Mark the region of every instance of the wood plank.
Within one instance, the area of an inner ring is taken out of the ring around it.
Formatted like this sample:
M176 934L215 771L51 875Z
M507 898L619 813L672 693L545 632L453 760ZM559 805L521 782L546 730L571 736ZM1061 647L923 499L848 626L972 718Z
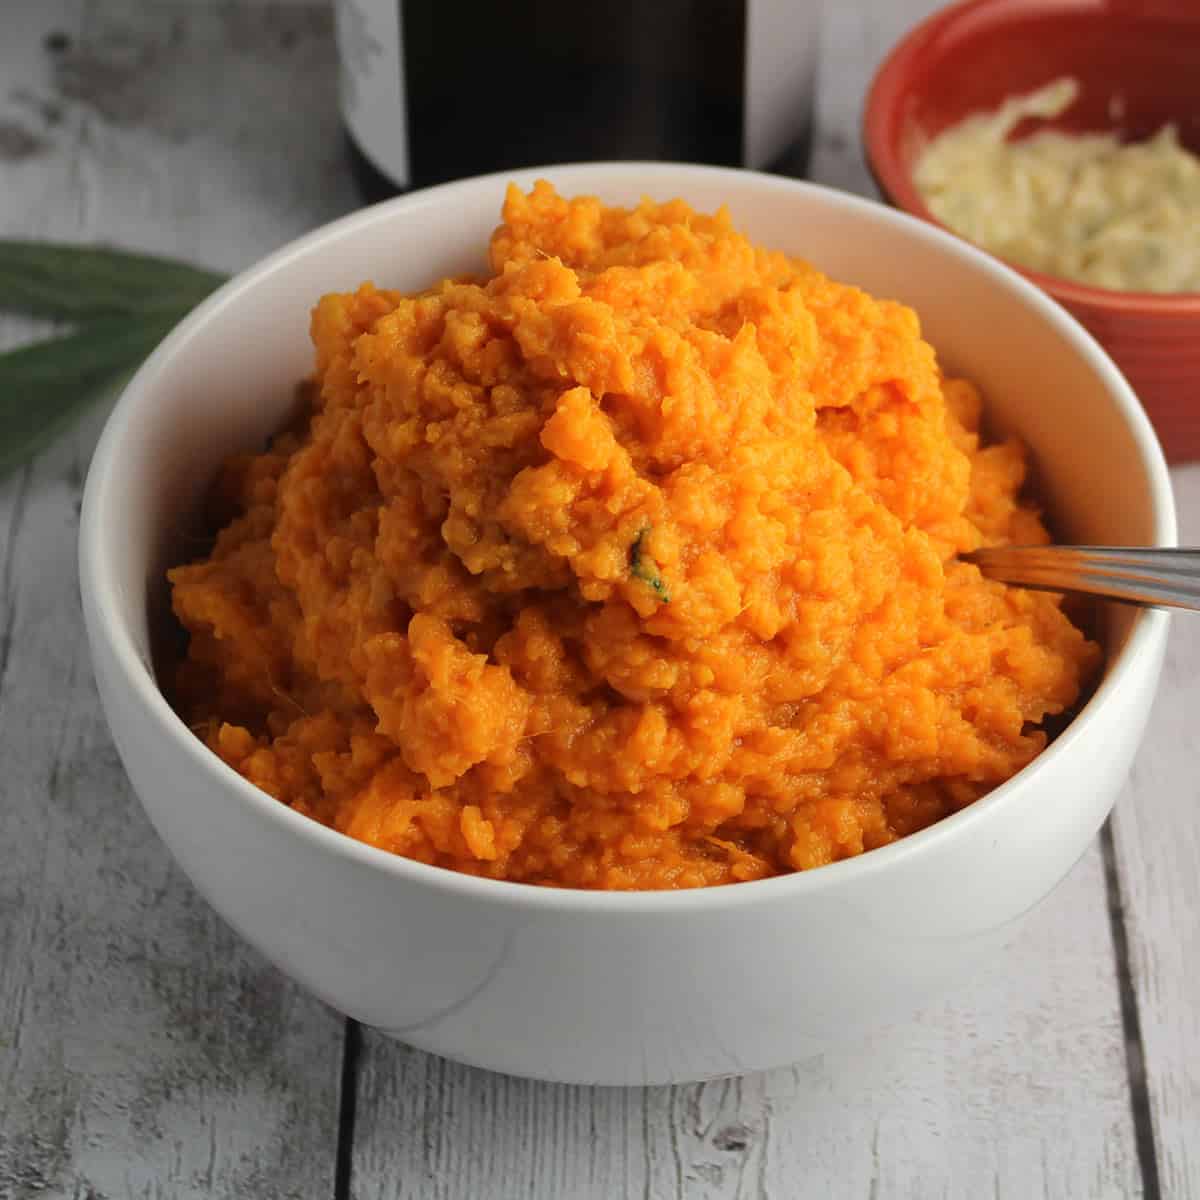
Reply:
M487 1195L503 1179L506 1194L540 1197L813 1197L858 1195L871 1198L993 1196L1024 1200L1142 1195L1102 853L1095 844L1060 889L1036 912L1010 951L974 981L911 1020L800 1067L708 1084L644 1090L568 1087L511 1079L439 1060L365 1031L354 1136L352 1193L361 1200ZM862 90L880 57L906 27L936 6L931 0L860 0L826 6L813 177L867 195L874 192L858 149Z
M996 1196L1024 1200L1141 1195L1125 1072L1125 1055L1104 896L1103 862L1095 846L1067 881L1035 915L1017 944L973 982L911 1020L796 1068L699 1085L641 1090L559 1086L514 1079L444 1061L365 1031L355 1129L352 1193L359 1200L398 1200L485 1195L490 1181L501 1180L513 1196L598 1198L619 1195L688 1198L866 1196L877 1197Z
M336 60L332 38L332 14L327 3L211 4L203 0L106 0L86 4L83 40L58 58L48 98L63 101L68 119L81 122L85 152L78 161L78 201L87 227L108 239L197 260L215 269L237 270L300 234L355 207L358 201L348 169L336 100Z
M1145 741L1113 818L1114 842L1142 1044L1142 1064L1157 1151L1161 1194L1165 1197L1200 1197L1200 846L1200 729L1195 716L1200 709L1200 618L1181 613L1174 617L1163 678ZM1200 463L1172 471L1179 513L1181 543L1200 546Z
M171 863L131 794L105 728L90 674L78 598L75 543L82 478L104 414L102 407L27 470L0 486L0 846L0 1197L308 1196L333 1194L343 1020L284 980L219 921ZM240 14L226 7L44 2L5 10L0 52L2 146L19 149L0 165L0 228L8 233L111 240L235 267L351 203L348 187L325 175L329 163L307 153L310 136L332 137L330 15L322 8ZM233 92L212 86L211 64L218 55L230 67ZM42 41L50 31L68 34L69 48L48 55ZM9 322L0 333L7 341L25 329ZM297 86L309 70L320 83Z
M861 124L863 103L870 80L883 57L908 29L943 5L942 0L855 0L849 3L831 0L825 4L817 87L816 133L810 174L818 182L874 198L878 194L863 155L861 145Z

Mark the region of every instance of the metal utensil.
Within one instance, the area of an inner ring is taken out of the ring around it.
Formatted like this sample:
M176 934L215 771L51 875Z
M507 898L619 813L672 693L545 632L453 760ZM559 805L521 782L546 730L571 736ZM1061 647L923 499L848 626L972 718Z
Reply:
M985 576L1032 589L1083 593L1139 605L1162 605L1200 611L1200 548L1153 548L1049 545L1045 546L1010 546L986 548L962 555L962 560L976 564Z

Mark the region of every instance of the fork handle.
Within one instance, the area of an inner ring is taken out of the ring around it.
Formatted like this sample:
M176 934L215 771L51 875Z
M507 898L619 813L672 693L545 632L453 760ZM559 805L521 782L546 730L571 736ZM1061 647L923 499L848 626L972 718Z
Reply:
M985 548L961 556L964 561L975 563L985 576L1012 584L1040 590L1077 592L1140 605L1160 605L1200 611L1200 548L1153 548L1049 545L1045 546L1009 546Z

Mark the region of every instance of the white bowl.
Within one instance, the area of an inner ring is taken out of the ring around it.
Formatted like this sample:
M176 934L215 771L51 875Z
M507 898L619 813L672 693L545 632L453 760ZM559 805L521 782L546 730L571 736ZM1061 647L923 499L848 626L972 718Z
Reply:
M493 176L447 185L362 211L298 240L226 285L172 332L128 386L104 433L88 478L81 527L81 582L95 672L115 743L152 822L196 887L245 938L284 971L338 1009L426 1050L517 1075L602 1084L643 1084L696 1079L798 1061L870 1026L903 1016L1001 949L1023 917L1070 871L1109 811L1140 739L1161 665L1168 619L1159 611L1107 613L1107 673L1083 712L1033 765L968 809L891 846L807 873L701 891L611 894L549 889L472 878L389 855L316 824L256 789L198 742L162 696L152 670L150 629L164 602L163 573L216 467L230 452L258 445L283 420L295 383L309 372L308 308L321 293L370 280L407 290L480 265L508 177ZM943 361L982 385L995 427L1019 430L1041 465L1041 487L1062 534L1092 543L1175 544L1175 517L1163 456L1136 399L1111 362L1076 322L1012 270L930 225L858 198L773 176L687 165L595 164L515 173L522 186L544 174L566 193L594 193L610 203L682 196L702 210L727 202L737 223L759 242L808 258L838 278L914 305Z

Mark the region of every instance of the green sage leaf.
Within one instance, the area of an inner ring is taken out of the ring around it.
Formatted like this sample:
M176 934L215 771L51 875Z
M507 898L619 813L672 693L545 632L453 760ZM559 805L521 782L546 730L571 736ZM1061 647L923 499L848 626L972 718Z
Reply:
M186 308L170 312L102 318L77 331L0 354L0 478L25 461L76 420L80 412L123 375L134 370L185 313Z
M645 549L645 541L651 531L652 526L646 525L641 528L630 548L629 555L630 572L636 578L647 584L655 593L662 603L669 604L671 597L669 588L658 566Z
M77 321L120 314L149 314L190 309L224 282L224 276L185 263L147 255L94 246L0 239L0 308L49 318Z

